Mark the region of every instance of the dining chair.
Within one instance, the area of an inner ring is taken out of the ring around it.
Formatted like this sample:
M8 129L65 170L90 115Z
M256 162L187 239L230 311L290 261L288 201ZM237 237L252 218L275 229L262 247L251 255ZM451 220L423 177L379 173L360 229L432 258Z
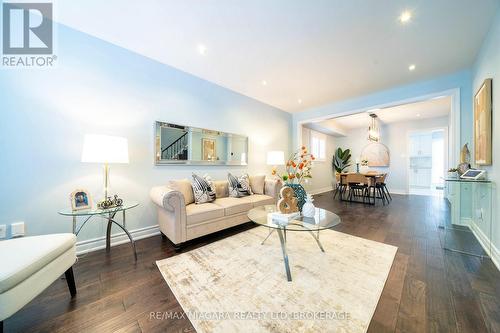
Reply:
M340 174L339 181L337 182L333 198L335 199L338 193L340 199L342 199L345 192L347 188L347 183L345 182L346 174Z
M385 182L386 176L387 178L387 173L386 173L379 176L375 177L375 182L373 187L372 188L374 192L373 196L374 200L378 198L382 200L383 205L390 203L389 202L389 197L386 191Z
M352 202L353 201L353 197L357 196L358 197L362 197L364 204L368 198L369 201L369 195L368 190L369 186L368 182L367 177L361 174L356 173L346 175L346 182L349 190L348 195L348 200Z
M392 201L392 197L387 187L386 182L387 176L388 174L386 173L384 177L382 184L381 182L382 189L386 194L390 200L391 201Z

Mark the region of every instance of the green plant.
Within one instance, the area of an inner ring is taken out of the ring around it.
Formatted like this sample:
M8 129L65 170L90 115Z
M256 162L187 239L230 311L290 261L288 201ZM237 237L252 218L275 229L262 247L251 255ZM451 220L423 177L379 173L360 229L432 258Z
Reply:
M333 156L332 166L335 170L337 173L341 173L351 165L349 162L351 157L350 149L343 150L339 147L336 151L334 157Z

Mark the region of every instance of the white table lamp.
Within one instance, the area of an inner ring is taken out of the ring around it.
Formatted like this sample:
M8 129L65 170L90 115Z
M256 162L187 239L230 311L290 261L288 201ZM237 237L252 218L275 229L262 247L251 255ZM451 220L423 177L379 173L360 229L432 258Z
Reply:
M85 134L81 161L89 163L104 163L104 199L107 199L108 195L109 177L109 164L116 163L129 163L128 148L128 142L126 138L114 136L90 134Z
M285 165L284 151L269 151L267 154L267 165L271 165L273 166L272 173L274 175L276 175L276 170L277 166L281 165Z

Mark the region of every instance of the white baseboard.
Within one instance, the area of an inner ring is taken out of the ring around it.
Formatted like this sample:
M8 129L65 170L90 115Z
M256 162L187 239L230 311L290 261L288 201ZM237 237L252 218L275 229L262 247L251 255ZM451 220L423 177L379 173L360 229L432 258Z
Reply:
M308 194L310 194L314 195L331 191L333 191L333 189L330 185L330 187L325 187L309 191L308 190Z
M490 257L492 261L497 268L499 271L500 269L500 251L491 241L491 252L490 249L490 241L488 238L480 228L474 223L470 223L470 228L478 241L484 250Z
M407 190L397 189L389 189L390 194L407 195L408 195L408 194Z
M82 254L102 249L106 247L106 236L96 238L82 241L76 243L76 254ZM155 226L150 226L133 230L129 230L129 232L134 240L134 241L145 238L160 234L159 225L153 225ZM121 244L129 242L128 236L123 232L115 234L111 234L111 246L115 246Z

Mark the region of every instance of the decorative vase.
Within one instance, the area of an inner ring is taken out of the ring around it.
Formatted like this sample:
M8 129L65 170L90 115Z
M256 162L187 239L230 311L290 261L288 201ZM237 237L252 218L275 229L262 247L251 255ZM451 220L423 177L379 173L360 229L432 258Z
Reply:
M302 215L305 217L309 217L311 218L315 216L315 207L313 203L314 200L311 194L307 194L306 202L305 203L302 208Z
M287 186L293 189L296 197L298 201L298 205L299 211L303 212L302 211L303 205L305 204L307 195L305 190L302 185L298 184L287 183L286 186Z

